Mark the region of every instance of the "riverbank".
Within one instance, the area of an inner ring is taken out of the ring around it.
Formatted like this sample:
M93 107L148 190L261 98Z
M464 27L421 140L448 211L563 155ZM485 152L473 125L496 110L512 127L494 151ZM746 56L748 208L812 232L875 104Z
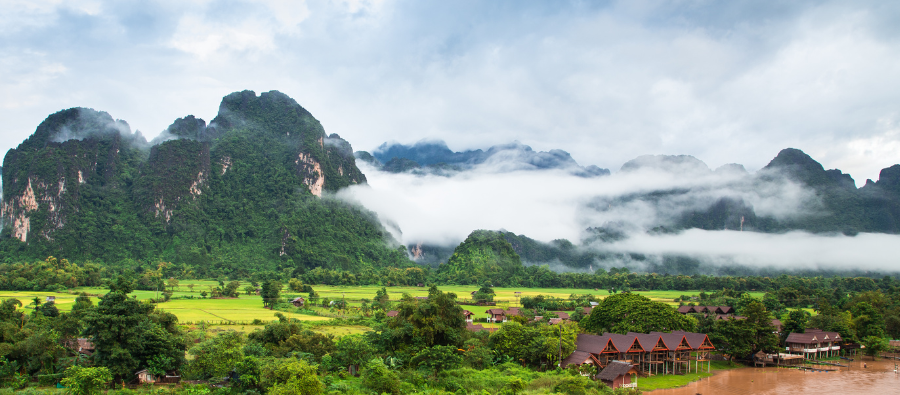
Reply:
M817 395L833 393L866 395L888 393L895 393L900 386L900 373L894 373L895 361L881 359L874 361L868 360L848 362L847 367L837 367L821 365L822 370L808 371L792 368L745 368L718 371L710 377L705 377L678 388L659 389L646 393L654 395L681 395L712 394L730 395L745 394L770 394Z
M637 381L638 387L641 391L648 392L656 390L679 388L704 378L711 377L722 372L735 369L744 368L744 365L739 364L728 361L713 361L710 366L710 372L701 372L678 375L671 374L667 375L657 375L645 378L639 378Z

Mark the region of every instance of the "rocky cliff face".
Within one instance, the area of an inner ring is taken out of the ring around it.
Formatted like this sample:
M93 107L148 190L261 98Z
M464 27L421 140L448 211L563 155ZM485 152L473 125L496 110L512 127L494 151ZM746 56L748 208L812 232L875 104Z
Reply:
M4 159L3 186L2 215L12 237L24 242L36 234L45 239L50 240L54 231L64 227L69 217L78 213L82 208L82 190L85 186L105 190L125 188L127 182L122 175L130 174L139 156L137 147L147 142L139 135L133 134L126 123L114 120L106 113L83 108L75 108L54 113L39 126L34 134L17 148L9 151Z
M290 207L304 196L318 196L366 180L356 165L350 144L335 134L327 136L321 124L306 110L285 94L274 91L258 95L248 90L223 97L218 114L208 126L204 120L189 116L176 120L160 137L149 143L138 133L133 133L125 122L114 120L109 114L85 108L73 108L50 115L26 141L7 153L3 161L1 210L3 237L25 243L37 254L62 253L71 256L77 251L82 257L128 258L139 259L168 250L180 255L187 239L198 256L214 249L211 233L220 232L219 238L249 221L272 218L300 209ZM280 243L284 255L283 233L262 236L263 228L240 230L238 237L260 245Z

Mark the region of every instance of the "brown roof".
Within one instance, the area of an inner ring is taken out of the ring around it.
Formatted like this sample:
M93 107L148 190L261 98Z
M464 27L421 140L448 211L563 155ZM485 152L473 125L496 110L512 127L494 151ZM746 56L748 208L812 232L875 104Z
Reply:
M597 374L596 378L600 380L609 381L613 381L618 378L622 376L626 375L630 373L636 373L632 364L620 361L613 361L607 365L601 372Z
M588 352L576 350L562 361L561 366L566 367L567 365L574 364L579 365L584 363L590 359L590 353Z
M689 306L686 305L678 307L677 311L680 313L685 314L687 314L691 312L693 306Z
M486 313L494 315L501 315L505 314L505 311L502 309L497 308L494 308L486 310Z
M520 308L516 307L512 307L505 311L506 315L511 316L516 316L521 315L521 313Z
M667 347L669 351L675 351L679 349L685 350L684 349L690 348L689 344L687 347L682 346L682 343L687 344L687 343L683 334L671 333L655 332L651 332L651 334L659 334L664 343Z
M589 315L591 313L592 309L592 307L584 307L583 310L583 314L585 315Z
M729 314L734 313L734 311L733 307L729 306L718 306L718 308L722 314Z
M474 313L468 310L463 310L463 315L467 317L474 314Z
M785 343L802 344L816 344L822 341L824 337L821 333L815 333L808 332L806 333L791 333L786 337Z
M555 312L555 313L560 319L565 320L567 320L571 317L570 316L568 313L564 312Z
M642 349L641 345L637 340L636 336L622 335L620 334L604 333L604 336L609 336L615 347L621 352L628 352L635 344L637 341L637 347Z
M673 331L673 333L683 334L687 342L693 350L708 349L716 349L709 340L707 334L678 331Z
M488 330L488 329L481 325L476 325L469 323L467 323L466 328L467 330L475 332L478 331Z
M387 317L394 317L398 316L399 312L397 311L392 311L394 310L390 311L389 311L386 313Z
M644 334L629 332L628 335L634 335L637 339L643 349L647 351L653 351L660 342L660 334ZM665 343L663 343L663 349L665 349Z
M549 324L552 325L558 324L564 321L563 319L559 318L552 318L549 320Z
M576 338L576 349L580 351L584 351L599 355L605 351L610 343L610 338L607 336L601 336L586 334L578 334ZM616 348L613 343L613 348Z
M780 320L776 319L772 319L771 322L772 326L775 327L776 331L776 332L780 332L782 328L782 323Z

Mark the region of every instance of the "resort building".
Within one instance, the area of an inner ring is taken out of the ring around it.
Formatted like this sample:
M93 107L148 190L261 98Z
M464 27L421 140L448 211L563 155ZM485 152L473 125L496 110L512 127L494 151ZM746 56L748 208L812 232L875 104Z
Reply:
M707 362L706 370L709 371L710 353L716 349L705 334L675 331L670 333L652 332L648 334L630 333L625 335L606 333L600 336L596 335L581 334L576 337L576 350L561 362L561 366L589 364L595 365L599 371L615 361L631 364L641 374L647 375L675 373L686 373L703 370L702 362Z
M837 332L828 332L817 329L807 329L805 333L790 333L785 341L786 351L791 354L802 355L806 358L811 359L816 359L822 357L829 357L839 355L843 340Z

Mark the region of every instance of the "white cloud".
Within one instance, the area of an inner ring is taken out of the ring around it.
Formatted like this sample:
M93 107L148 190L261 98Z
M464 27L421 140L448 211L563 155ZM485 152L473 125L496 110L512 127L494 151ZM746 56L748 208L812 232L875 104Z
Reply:
M900 235L860 234L852 237L841 235L815 235L803 232L792 232L784 234L766 234L751 232L721 231L709 231L693 229L676 235L635 235L626 240L601 247L606 251L629 252L647 254L688 256L713 264L734 264L755 267L789 268L799 270L807 269L846 270L865 270L896 271L900 262L894 247L900 242Z

